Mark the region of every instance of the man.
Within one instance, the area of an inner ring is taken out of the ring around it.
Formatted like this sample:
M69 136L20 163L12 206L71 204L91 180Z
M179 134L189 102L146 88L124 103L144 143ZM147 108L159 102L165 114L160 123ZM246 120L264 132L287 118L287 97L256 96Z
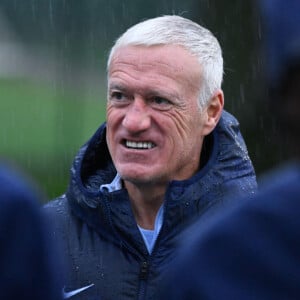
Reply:
M48 237L48 226L45 222L44 215L37 202L38 197L27 183L15 172L3 165L0 165L0 264L1 268L0 277L0 299L13 300L21 299L40 300L55 300L62 299L61 285L63 281L59 274L64 273L59 269L58 258Z
M189 20L178 16L165 16L148 20L133 26L120 37L112 49L108 61L108 86L107 123L102 125L91 139L80 151L74 162L70 185L66 194L46 207L56 225L55 234L59 240L64 240L69 277L64 291L77 293L77 299L155 299L162 276L167 265L173 258L176 237L193 219L198 218L213 206L223 201L225 195L239 193L252 194L256 188L255 174L236 120L223 110L224 98L221 88L223 69L223 61L220 46L216 39L208 30Z
M195 223L185 234L189 236L190 241L184 240L184 246L180 253L179 258L170 269L168 281L161 299L265 299L290 299L299 299L300 293L300 184L300 144L299 139L300 99L299 95L300 77L300 28L299 21L300 1L292 0L288 2L280 0L260 0L260 6L264 25L267 74L270 90L270 100L271 108L276 114L277 118L281 125L283 136L289 143L290 156L287 165L281 167L265 179L264 186L259 193L250 199L242 201L237 205L225 212L221 211L204 224Z

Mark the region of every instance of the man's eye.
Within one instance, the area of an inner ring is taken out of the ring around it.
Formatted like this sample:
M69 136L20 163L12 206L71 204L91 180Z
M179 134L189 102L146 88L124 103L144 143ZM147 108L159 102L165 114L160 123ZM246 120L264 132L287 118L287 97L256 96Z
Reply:
M157 110L161 110L163 111L171 109L173 105L173 102L163 97L157 96L155 96L151 98L150 102L152 107Z
M159 96L153 98L153 102L158 105L170 105L171 103L170 101L162 97L157 97Z
M123 100L124 96L125 95L121 92L112 92L110 98L114 100Z

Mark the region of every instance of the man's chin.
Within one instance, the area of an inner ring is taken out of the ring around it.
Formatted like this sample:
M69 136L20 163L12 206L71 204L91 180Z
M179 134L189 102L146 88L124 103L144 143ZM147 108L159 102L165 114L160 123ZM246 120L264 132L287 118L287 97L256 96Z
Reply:
M161 183L162 179L161 176L154 175L147 173L137 173L135 172L134 174L126 173L120 173L122 179L126 182L126 181L131 183L135 185L152 185L157 183Z
M134 184L146 184L151 182L152 180L152 178L148 176L138 175L131 175L125 174L127 175L121 175L121 178L125 181L130 182Z

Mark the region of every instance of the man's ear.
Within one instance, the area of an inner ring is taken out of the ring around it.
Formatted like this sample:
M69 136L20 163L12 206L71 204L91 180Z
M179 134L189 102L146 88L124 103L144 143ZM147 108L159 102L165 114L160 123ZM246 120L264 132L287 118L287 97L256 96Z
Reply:
M213 96L210 100L206 109L206 123L204 127L204 135L207 135L213 131L213 130L216 126L221 116L223 110L224 104L224 95L222 90L221 89L217 91L216 91Z

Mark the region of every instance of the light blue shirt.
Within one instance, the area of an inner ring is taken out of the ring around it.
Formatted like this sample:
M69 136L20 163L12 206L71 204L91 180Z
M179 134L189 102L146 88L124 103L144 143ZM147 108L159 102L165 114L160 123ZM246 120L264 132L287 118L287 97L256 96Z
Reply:
M100 191L103 192L106 190L106 191L111 192L117 191L121 189L122 187L122 181L120 176L117 172L117 174L111 183L107 184L102 184L100 187Z
M146 229L143 228L138 225L138 227L141 233L148 250L149 254L151 254L157 238L161 228L163 221L164 204L163 206L162 204L156 216L154 227L154 230L150 230Z
M163 221L163 219L164 205L162 205L159 210L156 216L154 227L154 230L151 230L145 229L139 226L138 227L140 231L148 251L150 255L151 254L157 238L161 228ZM104 191L105 190L109 192L119 191L122 187L122 181L120 176L117 172L117 174L111 183L107 184L104 184L100 186L100 191Z

